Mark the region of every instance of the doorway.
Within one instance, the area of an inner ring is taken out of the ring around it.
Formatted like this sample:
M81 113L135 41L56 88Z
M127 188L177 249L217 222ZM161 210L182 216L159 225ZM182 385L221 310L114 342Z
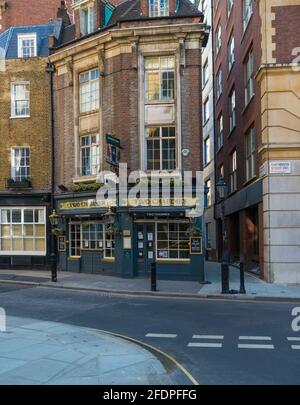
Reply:
M136 238L135 238L137 257L136 264L137 262L137 276L142 276L148 274L150 271L150 266L155 258L155 223L136 223Z

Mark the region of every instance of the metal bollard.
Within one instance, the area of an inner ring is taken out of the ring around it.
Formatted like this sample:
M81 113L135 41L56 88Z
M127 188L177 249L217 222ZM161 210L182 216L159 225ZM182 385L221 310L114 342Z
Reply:
M221 271L222 289L222 294L229 294L229 268L228 263L222 263L221 266Z
M240 262L240 289L239 293L242 294L246 294L245 285L244 268L244 263L242 262Z
M156 263L154 260L151 264L151 291L157 291L157 285L156 268Z

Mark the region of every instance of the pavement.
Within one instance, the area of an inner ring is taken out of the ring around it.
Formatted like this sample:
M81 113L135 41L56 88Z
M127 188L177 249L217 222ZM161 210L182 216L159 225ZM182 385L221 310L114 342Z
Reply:
M221 271L219 263L210 262L206 262L205 269L205 278L208 284L200 284L199 282L187 281L157 280L157 292L150 292L150 278L142 278L126 279L109 276L90 274L63 272L58 272L58 283L53 283L50 279L50 272L29 270L0 270L0 282L5 283L12 283L46 287L96 291L106 294L154 295L163 296L187 297L198 298L222 298L256 300L254 299L275 300L291 300L296 301L300 300L300 285L288 285L268 283L251 273L245 272L245 282L246 294L241 294L227 295L221 294ZM230 289L239 291L239 270L234 267L230 267Z
M56 322L42 321L17 317L7 317L7 331L0 333L0 385L84 385L123 384L127 385L136 384L172 384L176 382L176 377L174 372L166 369L160 360L152 353L139 345L121 338L89 329Z

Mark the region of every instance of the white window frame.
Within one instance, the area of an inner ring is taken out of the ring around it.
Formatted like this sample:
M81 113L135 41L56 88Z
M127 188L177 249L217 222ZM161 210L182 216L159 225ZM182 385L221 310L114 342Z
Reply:
M47 246L47 240L46 235L47 235L46 212L46 208L42 206L27 206L21 207L11 206L7 207L1 206L0 209L0 256L46 256ZM22 234L15 238L21 240L24 249L24 241L27 239L32 239L35 247L37 239L44 240L44 250L34 250L30 251L22 250L2 250L2 239L9 239L12 248L12 243L13 239L14 239L12 230L14 225L18 225L22 227ZM40 222L24 222L24 210L40 210L44 213L42 214L43 220ZM21 210L21 222L13 223L12 220L12 210ZM10 210L10 222L2 222L2 210ZM2 237L2 226L10 226L10 237ZM33 225L33 234L26 237L25 230L25 225ZM36 225L44 225L44 231L43 235L36 235Z
M172 224L177 224L179 225L184 224L188 226L188 222L184 221L156 221L155 224L155 231L156 249L155 256L157 261L167 261L172 262L176 261L177 262L181 262L179 261L185 262L190 260L190 253L189 249L179 249L178 247L178 252L181 250L185 251L184 250L188 251L188 257L186 258L182 258L176 257L178 258L173 258L167 257L169 258L164 258L158 257L158 225L161 224L167 224L168 226L168 241L167 239L168 244L168 248L159 250L167 250L168 252L173 249L170 249L170 230L169 225ZM187 241L189 240L188 236L185 240ZM177 241L179 241L179 238L177 238ZM161 242L166 240L160 240Z
M80 163L79 168L80 166L80 171L79 176L82 177L92 177L96 176L99 171L100 167L100 153L99 134L84 134L79 136L79 146L80 150L79 155ZM89 173L84 175L83 170L83 151L89 149L90 151ZM96 142L92 143L92 141L88 144L86 145L82 145L82 139L84 138L88 138L93 139L91 138L96 137Z
M16 181L20 181L31 178L30 177L30 156L31 152L29 147L27 146L15 146L11 148L11 178L15 180ZM19 149L28 149L28 156L29 164L27 165L20 165L20 168L25 168L27 171L28 175L26 177L16 175L16 170L17 166L15 165L16 157L16 150ZM17 180L18 176L21 179Z
M229 17L233 8L234 2L234 0L227 0L227 16Z
M222 68L221 65L217 73L217 78L216 82L217 86L217 99L219 99L222 94L223 89L222 88Z
M210 115L209 108L209 97L207 97L203 104L203 125L207 125L206 124L208 121L210 116L209 113Z
M251 49L248 53L247 57L246 58L244 66L245 76L245 106L248 105L254 94L254 81L253 77L254 69L254 58L253 49Z
M218 116L217 121L217 145L218 151L223 145L223 129L224 131L223 122L223 115L222 113Z
M11 118L30 118L30 82L26 81L20 81L16 82L11 82ZM15 97L15 87L18 86L27 86L27 89L24 90L26 96L27 93L28 97L26 98L25 96L24 100L16 100ZM16 108L16 103L17 101L21 101L29 103L28 104L28 114L19 114L21 115L16 114L17 109Z
M235 57L234 53L235 47L234 34L232 31L232 33L229 40L228 45L228 66L229 72L230 72L233 66L235 61Z
M244 31L247 29L249 22L253 13L253 0L243 0L243 27Z
M230 192L232 193L236 191L237 189L237 151L236 149L231 153L230 158Z
M37 55L37 37L36 33L32 33L28 34L18 34L18 58L23 58L36 57ZM33 55L28 56L24 56L23 51L22 41L24 41L25 40L33 40L34 42L34 50Z
M208 82L209 78L208 71L208 59L206 59L203 65L202 72L202 82L203 80L202 87L204 88Z
M169 0L148 0L149 16L150 17L156 17L169 16ZM164 2L162 5L162 1Z
M145 86L144 95L146 104L150 104L160 102L174 102L176 98L176 64L174 55L162 55L160 56L146 56L144 62L144 68ZM158 85L159 89L159 93L158 98L149 98L148 85L148 73L154 73L158 72L159 81ZM163 97L163 74L167 72L173 72L173 97ZM173 67L163 68L161 60L164 59L173 59ZM147 61L151 59L157 59L158 67L147 67Z
M219 52L222 46L222 27L220 23L219 23L217 27L216 36L216 54L218 55Z
M147 171L162 172L174 171L174 170L178 169L177 145L177 138L176 127L172 125L159 125L155 126L149 126L145 128L146 153L146 169ZM175 142L175 168L169 169L163 169L163 150L162 146L164 140L174 140ZM149 139L153 139L153 143L155 140L159 141L160 149L160 169L149 169L148 166L148 149L147 142ZM148 138L147 134L149 128L158 128L160 134L158 138ZM168 136L170 137L163 137L162 134L162 129L165 128L173 128L175 136L174 137Z
M205 182L205 209L207 209L211 207L212 205L212 194L211 179L207 179Z
M204 153L204 166L208 165L211 161L211 141L209 136L205 139L204 140L204 149L203 147Z
M79 114L85 114L93 112L99 110L100 100L100 89L99 72L99 68L95 68L88 71L83 72L79 74L78 82L79 90ZM80 81L84 76L88 76L87 80L83 82ZM92 73L96 71L96 78L92 78ZM92 89L93 85L95 85L95 89ZM87 89L87 92L82 90ZM82 107L87 106L84 108ZM86 99L83 98L86 97Z
M229 128L230 132L232 132L236 126L236 96L235 89L233 89L230 94L229 97Z

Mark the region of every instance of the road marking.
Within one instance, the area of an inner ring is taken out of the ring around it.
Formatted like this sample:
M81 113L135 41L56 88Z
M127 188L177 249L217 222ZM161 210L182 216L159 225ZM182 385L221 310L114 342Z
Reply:
M290 341L300 341L300 337L287 337L287 340Z
M243 349L274 349L274 345L270 344L238 344L238 348Z
M256 340L267 341L271 341L272 339L271 337L267 336L239 336L239 340Z
M195 347L212 348L222 348L222 343L204 343L194 342L190 342L192 343L188 343L188 347Z
M176 338L177 336L177 334L168 334L152 333L148 333L144 336L146 337L157 338Z
M193 334L192 339L220 339L220 340L224 339L224 336L222 335L194 335Z
M300 345L291 345L291 348L294 350L300 350Z

